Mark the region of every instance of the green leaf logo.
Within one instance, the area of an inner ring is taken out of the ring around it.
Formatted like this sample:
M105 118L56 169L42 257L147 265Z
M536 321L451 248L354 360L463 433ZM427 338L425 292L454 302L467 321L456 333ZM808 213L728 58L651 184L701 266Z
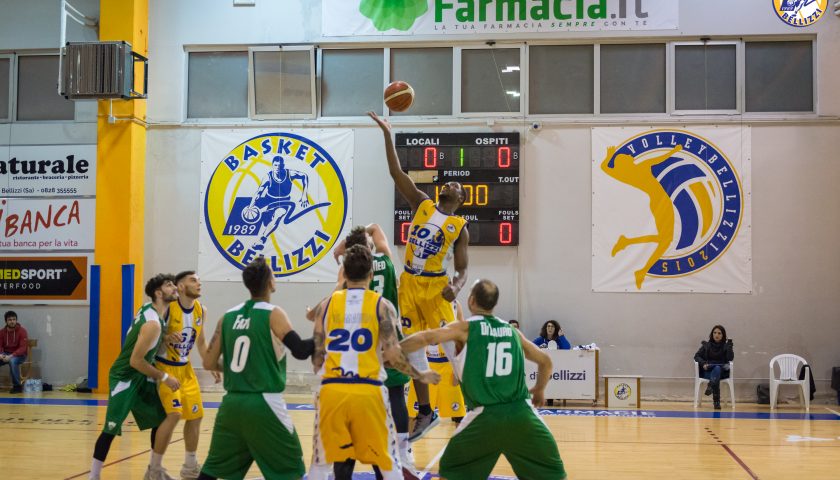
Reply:
M380 31L385 31L391 29L396 29L402 31L406 31L411 28L415 20L427 12L428 8L427 0L362 0L360 7L360 12L372 21L375 28Z

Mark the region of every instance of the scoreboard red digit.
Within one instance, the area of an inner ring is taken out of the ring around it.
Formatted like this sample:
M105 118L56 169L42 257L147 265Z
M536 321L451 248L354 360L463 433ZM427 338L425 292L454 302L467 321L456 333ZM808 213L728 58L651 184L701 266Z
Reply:
M465 204L455 213L467 219L471 245L500 246L515 246L519 244L519 169L520 165L519 132L504 133L397 133L395 143L401 168L413 178L418 188L424 192L433 200L437 201L440 189L446 182L457 181L463 185L466 196ZM411 208L399 193L395 191L394 235L395 243L402 244L406 243L412 216Z

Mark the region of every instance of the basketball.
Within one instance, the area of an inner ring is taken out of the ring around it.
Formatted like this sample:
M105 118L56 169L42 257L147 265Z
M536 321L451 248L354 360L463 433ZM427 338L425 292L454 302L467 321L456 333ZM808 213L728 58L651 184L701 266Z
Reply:
M242 210L242 218L248 223L254 223L258 219L260 212L258 208L254 206L249 206Z
M384 98L386 104L391 111L402 112L408 109L413 104L414 98L414 90L409 84L403 81L394 81L387 86L384 92Z

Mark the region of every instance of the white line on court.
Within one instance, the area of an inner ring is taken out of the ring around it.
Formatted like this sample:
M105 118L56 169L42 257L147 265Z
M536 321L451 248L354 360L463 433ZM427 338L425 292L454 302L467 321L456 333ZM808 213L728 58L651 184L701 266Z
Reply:
M432 459L426 466L422 472L418 475L421 479L425 477L425 475L429 472L436 462L440 459L442 455L445 450L446 446L444 445L436 455Z
M826 407L823 407L827 410L834 414L838 416L840 416L840 412L838 412L830 408Z

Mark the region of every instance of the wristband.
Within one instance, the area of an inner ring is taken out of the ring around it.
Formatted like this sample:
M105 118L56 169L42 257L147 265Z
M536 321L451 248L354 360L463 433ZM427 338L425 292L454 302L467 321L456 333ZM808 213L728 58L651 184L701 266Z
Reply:
M164 373L163 377L161 377L160 382L164 382L169 378L169 374L165 372Z

